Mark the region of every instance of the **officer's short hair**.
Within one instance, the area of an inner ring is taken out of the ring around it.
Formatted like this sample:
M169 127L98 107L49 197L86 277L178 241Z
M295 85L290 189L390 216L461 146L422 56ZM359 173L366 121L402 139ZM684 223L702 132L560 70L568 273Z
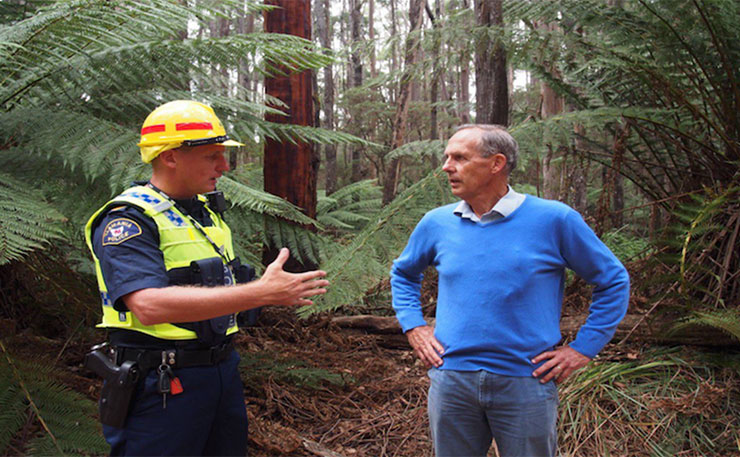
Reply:
M503 126L494 124L465 124L458 127L455 131L455 133L464 129L475 128L482 131L480 148L479 152L482 157L487 157L497 153L503 154L506 158L506 166L507 174L510 174L516 167L518 159L518 145L516 141Z

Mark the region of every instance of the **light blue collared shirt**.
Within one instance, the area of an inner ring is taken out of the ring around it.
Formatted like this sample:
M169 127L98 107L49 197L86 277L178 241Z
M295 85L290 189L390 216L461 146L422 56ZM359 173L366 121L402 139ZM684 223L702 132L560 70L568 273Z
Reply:
M524 202L526 196L513 190L511 186L507 186L509 191L488 211L479 218L475 213L467 202L461 201L454 210L454 214L478 223L485 223L509 216L512 213Z

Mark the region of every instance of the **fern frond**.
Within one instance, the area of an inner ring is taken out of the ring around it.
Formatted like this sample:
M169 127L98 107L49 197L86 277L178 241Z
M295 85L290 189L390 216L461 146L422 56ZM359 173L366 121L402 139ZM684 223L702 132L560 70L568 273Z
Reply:
M11 404L11 409L3 413L10 426L14 420L11 415L20 416L21 422L25 422L30 409L43 427L44 433L29 442L29 455L60 455L60 453L72 455L95 454L104 454L108 448L100 433L95 404L81 395L68 389L55 380L54 367L48 363L13 359L1 341L0 346L3 353L0 359L0 383L9 386L10 391L18 391L23 400L20 404L16 401ZM17 430L10 429L7 433L14 435Z
M299 224L316 225L316 221L304 215L298 207L275 195L257 189L236 181L228 177L222 177L219 181L219 188L224 191L226 197L234 206L252 211L261 214L266 214L275 217L281 217Z
M313 306L298 309L298 314L303 317L319 312L332 310L342 306L350 306L360 301L368 289L387 276L392 259L399 254L407 241L408 236L425 212L454 200L441 170L436 170L400 194L389 204L380 211L362 231L356 234L348 244L343 246L331 245L326 247L328 253L326 261L321 264L321 268L327 272L327 276L332 282L332 286L327 294L318 298Z
M438 140L424 140L420 141L409 142L394 150L390 151L386 157L387 160L393 160L404 157L412 157L418 159L434 156L437 157L441 157L445 147L445 142Z
M5 451L14 436L23 425L26 419L25 413L26 409L25 398L23 394L14 381L12 376L3 358L0 362L0 453L5 454Z
M29 252L42 247L51 241L60 238L62 234L61 227L64 217L45 201L39 192L28 188L24 183L17 180L9 174L0 171L0 265L10 261L19 259Z
M382 191L376 184L375 180L365 180L352 183L339 189L330 196L319 196L317 204L317 220L323 224L338 229L344 230L361 229L380 209L382 203L381 199Z
M740 341L740 312L735 309L729 309L725 310L713 310L701 312L696 312L674 324L667 332L669 336L679 333L686 328L698 326L703 327L708 327L722 331Z

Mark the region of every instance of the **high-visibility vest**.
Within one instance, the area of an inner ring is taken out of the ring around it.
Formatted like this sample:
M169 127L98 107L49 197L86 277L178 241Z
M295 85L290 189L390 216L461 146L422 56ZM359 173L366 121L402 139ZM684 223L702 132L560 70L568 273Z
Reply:
M107 203L91 216L85 228L86 242L93 256L103 311L102 322L96 327L123 329L137 331L158 338L169 340L193 340L198 337L194 331L175 325L166 323L150 325L143 325L131 311L116 311L109 297L99 261L93 249L92 232L97 220L107 213L109 209L120 206L132 206L140 208L144 214L154 221L158 229L160 241L159 248L163 254L166 271L178 268L189 267L192 261L202 260L219 256L214 247L180 210L155 190L145 186L136 186L128 189ZM213 222L212 226L201 227L229 259L234 259L231 231L221 217L205 205ZM232 334L238 331L235 316L231 317L226 334ZM205 196L197 195L201 201L206 201ZM228 268L226 261L222 259L224 268ZM229 273L228 278L234 277Z

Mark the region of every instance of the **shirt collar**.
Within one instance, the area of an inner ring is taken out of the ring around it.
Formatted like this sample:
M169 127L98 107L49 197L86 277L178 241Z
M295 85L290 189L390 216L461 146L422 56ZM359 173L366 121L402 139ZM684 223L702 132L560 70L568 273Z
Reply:
M506 194L488 211L479 218L478 217L467 202L463 200L456 207L453 211L453 213L463 218L470 219L477 222L492 219L507 217L517 209L525 199L525 195L514 191L511 186L507 186L508 190Z

